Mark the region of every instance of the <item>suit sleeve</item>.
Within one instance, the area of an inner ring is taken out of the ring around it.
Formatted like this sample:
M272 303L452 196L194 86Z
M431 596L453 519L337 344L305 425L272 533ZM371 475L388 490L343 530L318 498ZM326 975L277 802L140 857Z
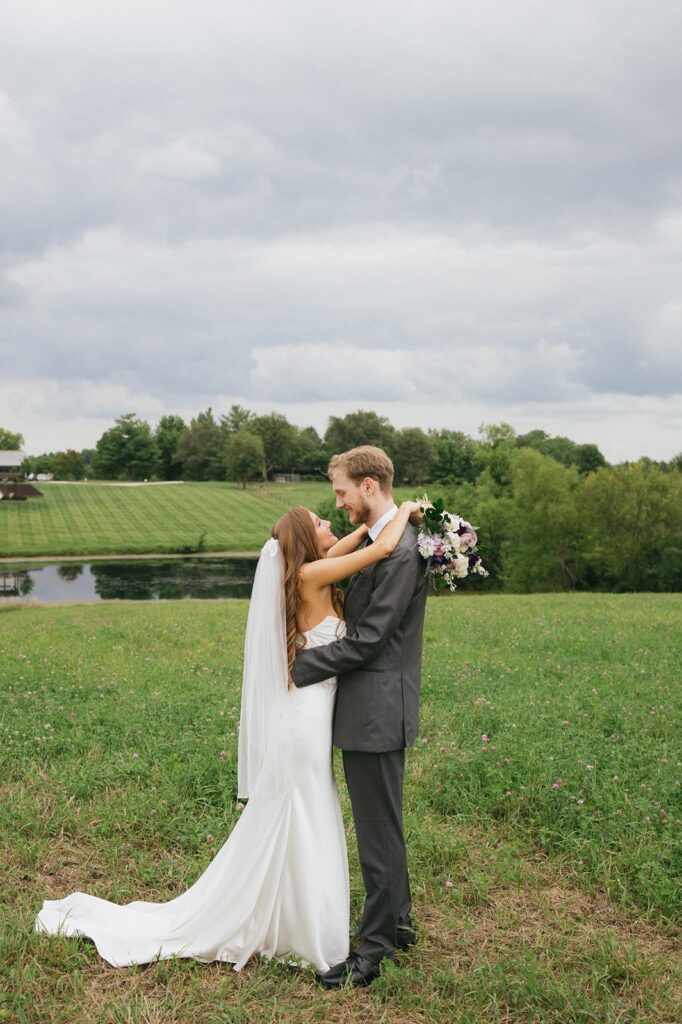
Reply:
M413 597L417 580L418 566L414 551L409 548L402 548L378 564L376 572L377 581L368 604L357 624L354 634L342 639L298 654L291 673L294 684L298 687L310 685L358 668L369 663L377 657L401 621Z

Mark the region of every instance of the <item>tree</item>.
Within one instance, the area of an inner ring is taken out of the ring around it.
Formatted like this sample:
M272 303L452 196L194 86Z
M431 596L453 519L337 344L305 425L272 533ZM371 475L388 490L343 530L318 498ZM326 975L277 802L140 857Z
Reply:
M263 473L264 479L268 479L268 474L277 469L281 471L290 471L295 452L297 428L290 423L284 415L272 411L271 414L253 417L249 421L246 429L260 437L264 451L264 460Z
M429 434L433 441L435 453L435 459L432 469L432 478L439 481L459 483L475 481L482 466L478 457L478 443L462 432L447 430L430 430Z
M479 432L482 436L478 451L482 465L498 488L503 488L511 483L511 462L515 447L516 432L513 427L505 422L498 424L482 424L479 428Z
M578 444L567 437L559 436L551 437L545 431L537 429L516 437L515 441L516 447L530 447L552 458L566 466L576 466L581 474L585 475L606 464L606 459L595 444Z
M163 480L178 480L181 475L182 465L177 453L178 441L185 427L184 420L178 415L168 415L161 418L155 430L155 438L159 455L159 474Z
M576 446L573 463L577 467L580 474L585 475L594 471L607 465L606 459L596 444L589 443Z
M405 428L395 434L395 457L396 479L405 481L412 484L420 485L431 478L431 471L435 458L435 449L433 439L419 427Z
M392 459L395 453L395 429L387 419L371 411L359 410L342 417L330 417L324 439L324 443L328 456L346 451L360 445L373 445L383 448Z
M245 489L247 481L257 475L262 473L265 462L264 446L261 438L245 429L242 429L231 435L227 445L225 460L228 479L240 482L243 490Z
M84 459L80 453L72 449L63 452L59 452L55 455L52 469L55 479L60 480L70 480L75 481L84 479L86 469Z
M326 475L327 458L323 443L315 428L311 426L301 429L296 428L296 433L293 444L292 465L292 470L307 474L317 474Z
M564 467L552 458L529 448L522 448L514 454L510 464L511 488L511 505L509 509L508 536L502 546L502 577L507 587L514 591L567 589L576 587L582 580L582 557L585 544L585 529L579 513L579 475L575 467Z
M137 419L135 413L128 413L118 418L114 427L104 433L97 443L93 460L93 470L96 476L103 479L122 479L135 480L146 479L152 476L156 468L158 453L155 441L149 423L143 420Z
M230 409L227 415L221 415L220 422L221 429L227 436L235 433L247 426L255 417L254 413L237 404L233 404Z
M586 528L589 559L596 582L614 589L630 591L677 591L682 589L682 476L641 460L636 463L599 469L584 480L582 515Z
M38 474L48 474L53 472L54 461L57 453L44 453L37 456L28 456L23 459L20 469L25 476L34 476Z
M225 471L225 439L210 407L205 412L199 413L181 433L177 443L177 456L182 466L182 476L190 480L215 480L224 479Z
M15 433L1 427L0 428L0 450L9 451L20 451L24 443L24 436L20 433Z

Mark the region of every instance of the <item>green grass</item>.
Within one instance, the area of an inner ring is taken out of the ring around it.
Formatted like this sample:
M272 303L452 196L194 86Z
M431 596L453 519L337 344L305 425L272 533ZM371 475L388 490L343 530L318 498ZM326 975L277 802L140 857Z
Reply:
M168 899L184 890L202 871L235 822L236 744L243 634L248 605L238 601L11 608L0 610L0 766L1 774L0 1022L148 1024L279 1021L565 1024L678 1021L682 1005L679 947L681 780L679 667L682 661L682 601L675 595L558 595L457 597L429 600L426 625L421 740L408 754L405 801L407 837L420 944L366 992L324 993L308 973L254 961L239 976L224 966L175 961L117 971L102 963L90 942L33 935L31 922L42 901L80 889L119 901ZM352 911L356 919L361 905L361 886L345 790L341 784L351 857Z
M167 553L195 547L203 534L203 549L209 551L258 551L269 535L273 523L287 508L300 504L315 509L321 502L333 498L330 484L322 480L318 483L250 485L244 492L232 483L193 483L130 486L96 483L40 484L44 496L21 502L0 502L0 557L14 556ZM408 490L399 488L400 497L408 496Z

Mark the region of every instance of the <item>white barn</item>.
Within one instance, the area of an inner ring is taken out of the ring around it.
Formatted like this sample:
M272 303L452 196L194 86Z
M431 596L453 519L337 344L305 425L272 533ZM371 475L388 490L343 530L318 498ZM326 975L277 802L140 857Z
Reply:
M16 451L0 450L0 473L14 473L18 472L19 468L25 457L25 453L20 451Z

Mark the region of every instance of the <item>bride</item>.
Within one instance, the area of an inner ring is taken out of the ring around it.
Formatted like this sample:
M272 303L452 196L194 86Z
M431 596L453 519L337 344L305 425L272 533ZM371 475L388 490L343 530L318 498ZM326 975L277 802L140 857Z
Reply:
M122 906L78 891L60 900L46 900L35 920L35 931L91 938L103 959L116 968L175 956L232 963L239 971L253 954L297 960L322 972L347 958L349 943L349 886L345 838L338 793L333 773L331 736L336 677L315 686L293 687L290 672L298 650L327 644L345 634L339 581L392 554L417 503L405 502L374 544L358 547L368 534L364 525L338 542L328 523L305 508L293 508L276 523L258 561L246 630L238 758L238 796L249 800L231 834L204 872L187 891L165 903L137 901Z

